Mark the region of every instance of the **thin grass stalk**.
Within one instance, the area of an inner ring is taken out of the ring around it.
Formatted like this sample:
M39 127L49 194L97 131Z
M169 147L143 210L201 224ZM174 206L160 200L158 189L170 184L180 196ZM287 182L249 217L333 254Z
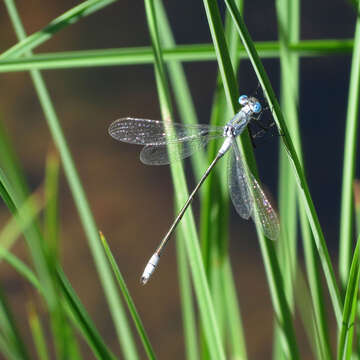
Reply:
M179 284L182 312L184 338L186 355L188 360L194 360L198 358L198 344L195 311L192 296L191 280L185 253L186 249L184 243L184 239L181 231L176 231L176 250L178 269ZM198 123L195 108L182 64L176 61L168 61L167 66L169 75L169 79L172 85L177 106L182 122L186 124L194 124ZM163 31L159 34L162 46L172 48L176 46L171 27L167 18L165 9L161 0L154 3L156 11L158 24ZM200 150L191 157L195 178L198 182L203 172L204 168L204 153ZM200 196L203 194L201 188ZM174 209L176 213L176 205Z
M324 237L314 205L311 197L306 179L292 140L289 133L285 120L269 80L246 27L240 14L237 10L233 0L224 0L230 12L237 27L239 34L246 49L256 74L269 104L273 111L273 116L279 131L283 135L281 138L287 154L289 162L292 166L297 183L299 192L303 201L318 251L328 287L338 327L341 327L342 307L342 303L338 286L337 286L334 272Z
M3 169L6 169L6 174L10 182L19 194L19 199L26 199L30 192L24 176L17 176L20 174L24 174L19 160L16 155L3 121L0 121L0 162Z
M190 275L188 268L188 263L186 257L185 239L182 236L181 232L177 231L176 247L179 279L180 297L182 312L183 326L186 360L195 360L199 359L199 348L197 331L196 326L196 319L194 306L192 298L192 291Z
M114 2L116 0L87 0L62 14L51 22L43 29L27 37L25 36L15 45L0 55L0 59L15 58L27 53L48 40L56 33L66 27L75 23L79 20L89 15Z
M28 229L33 226L33 222L43 205L38 199L38 193L33 194L28 199L24 200L21 207L17 207L12 199L16 197L13 192L9 193L7 189L12 189L4 174L0 169L0 194L10 211L15 214L16 220L11 219L8 224L0 234L0 244L7 246L11 246L18 237L23 233L30 242L34 245L34 240L28 236L35 234ZM75 293L67 292L65 298L69 299L66 303L68 313L80 313L85 314L81 317L75 318L74 322L86 336L91 348L95 349L95 353L101 354L100 359L115 359L115 357L107 356L109 352L101 339L91 321L80 302L71 297ZM11 266L37 290L45 297L47 292L44 286L45 284L39 281L35 275L24 263L11 253L7 251L5 247L0 247L0 260L3 259ZM0 132L2 145L6 144L6 146L2 146L2 157L7 159L4 161L7 173L12 174L12 179L11 183L15 185L17 195L22 194L22 190L18 187L26 180L19 167L12 166L19 163L12 150L12 146L9 141L3 142L3 132ZM82 322L75 323L78 318L82 319ZM29 206L29 202L34 203ZM26 182L24 188L27 188ZM7 358L11 358L10 354Z
M144 348L148 358L154 360L156 359L156 357L144 327L140 318L138 314L134 303L131 297L123 277L115 260L113 256L109 246L102 232L99 232L99 237L115 277L123 296L129 311L131 315L135 326Z
M48 249L49 256L56 262L59 256L59 181L60 161L57 154L53 152L50 152L47 157L45 179L45 198L46 204L44 214L44 236Z
M353 244L354 202L353 201L353 183L355 173L358 123L359 103L360 75L360 19L359 15L360 11L360 2L358 2L357 17L354 39L354 48L352 57L348 101L345 134L344 153L343 167L342 190L340 220L340 233L339 256L339 273L342 287L345 288L351 261L351 255Z
M257 221L256 226L269 284L273 303L279 322L283 327L283 331L284 338L287 344L287 350L293 359L298 359L299 357L294 330L289 309L283 290L282 278L280 272L279 267L275 253L273 242L267 239L265 239ZM212 1L204 1L204 3L215 48L217 52L218 61L228 102L232 108L234 113L236 110L235 105L238 94L236 84L222 31L220 15L216 2ZM249 139L248 134L244 134L247 141L244 147L247 163L254 174L256 170L255 163ZM239 13L235 3L232 3L236 12Z
M28 317L28 321L30 329L32 334L33 340L37 354L39 360L46 360L50 359L47 347L44 332L40 320L33 304L29 303L27 307Z
M211 287L215 286L219 290L216 294L220 299L219 308L224 309L225 333L225 344L229 349L229 353L233 358L247 359L244 334L234 281L231 272L230 258L228 250L229 232L229 203L227 173L227 161L222 160L212 172L204 185L204 191L205 197L201 211L201 219L200 223L203 252L207 271L210 277L217 279L218 285L213 281ZM212 125L220 126L231 117L232 112L227 104L220 73L219 72L210 121ZM236 74L239 64L238 53L240 42L230 16L227 12L225 19L225 38L229 46L229 54ZM213 159L221 145L221 141L213 141L209 147L209 159ZM242 9L242 1L238 1L237 5Z
M19 331L18 330L16 325L15 320L4 294L2 287L0 285L0 319L1 333L4 337L4 339L6 346L10 351L11 353L15 355L17 359L26 360L30 358Z
M0 335L0 351L4 356L7 360L20 360L17 353L12 350L8 345L3 335L1 333Z
M66 277L62 269L58 265L57 272L57 276L62 292L65 309L66 309L69 316L75 326L77 327L92 350L95 357L100 360L114 360L118 359L106 346L88 314L78 298L69 281Z
M43 247L48 260L48 267L53 279L56 289L56 293L60 292L56 277L56 268L59 261L59 212L58 205L59 187L58 189L59 179L60 161L57 155L50 151L46 160L45 183L45 196L44 225L44 238ZM77 356L77 346L75 336L70 336L72 332L61 301L58 305L50 314L50 322L54 341L56 358L65 360Z
M169 79L173 89L174 97L180 117L181 121L186 124L195 124L199 123L196 112L194 103L191 96L191 92L187 82L185 72L182 65L179 61L168 60L166 64L168 69ZM165 10L162 1L155 1L155 6L159 28L164 29L159 34L161 41L162 48L167 48L172 49L176 47L175 41L169 21L167 18ZM200 150L192 155L190 159L191 161L196 180L199 180L206 169L205 155L204 151Z
M206 333L208 343L211 348L211 354L214 359L225 359L225 355L221 343L212 301L207 283L200 252L198 245L198 239L191 209L189 209L184 216L180 225L185 239L193 280L195 291L197 298L201 317ZM172 114L172 109L170 99L169 87L166 78L158 30L153 0L145 0L145 5L147 20L155 58L155 74L162 116L164 120L171 124ZM186 183L181 163L174 162L170 166L175 189L176 202L179 209L186 200L187 196Z
M279 149L279 214L281 221L281 238L277 245L277 251L281 270L284 281L285 292L290 309L294 316L294 282L296 258L297 225L296 220L296 201L295 182L286 159L286 155L281 147ZM277 0L276 5L278 24L278 34L280 46L281 90L281 104L287 118L292 117L291 121L297 122L296 105L298 94L298 63L296 55L288 53L288 45L293 39L298 33L298 29L290 25L293 21L299 24L297 20L298 16L291 11L291 3L286 0ZM273 355L273 359L286 359L286 354L282 345L282 339L281 330L275 319ZM294 0L293 4L294 8L298 2ZM291 15L295 15L293 19ZM291 75L289 79L289 72Z
M360 271L359 252L360 240L359 236L357 243L351 265L349 273L349 277L347 283L347 289L346 289L344 306L343 319L342 327L339 336L338 351L337 360L346 360L351 358L352 352L352 347L354 331L356 311L358 300L359 289Z
M37 200L38 193L33 194L29 199L25 200L21 207L17 207L13 200L14 194L7 191L11 188L3 172L0 169L0 194L8 207L17 219L15 223L12 218L0 234L0 244L10 245L23 233L27 238L29 235L28 228L33 227L33 222L43 205ZM106 348L86 312L74 293L70 291L66 291L65 302L68 313L77 314L82 314L73 317L75 325L86 335L85 337L89 343L95 354L100 354L99 359L115 359ZM0 260L3 259L11 266L38 291L45 297L47 291L44 283L39 281L35 274L24 263L11 253L7 251L5 247L0 247ZM13 179L12 183L20 185L25 178L19 169L14 167L9 173L13 173ZM7 142L7 147L3 147L4 152L2 154L9 155L11 152L12 145ZM68 281L62 273L62 281ZM18 163L17 157L14 157L14 164ZM18 189L19 185L16 187L18 195L22 191ZM34 203L29 207L29 202ZM64 289L69 290L69 285ZM73 354L73 346L70 353ZM76 322L77 318L82 321ZM4 349L2 343L0 348ZM35 205L34 201L40 204ZM6 357L11 358L12 354Z
M151 47L132 47L115 49L87 50L47 53L37 54L27 58L21 58L11 59L0 56L0 72L15 72L33 70L52 70L57 69L114 66L125 65L154 64L154 56ZM303 40L298 43L290 44L288 49L290 53L295 53L302 57L314 57L349 54L353 48L353 42L351 38L346 40ZM191 44L187 45L178 45L172 48L163 48L164 61L178 61L187 62L212 61L216 59L216 54L212 44ZM255 46L261 58L279 58L279 43L268 41L266 42L256 42ZM244 46L240 45L236 55L237 59L248 59Z
M354 182L353 187L354 191L354 195L355 215L355 231L358 237L360 234L360 182L357 178Z
M63 163L65 173L77 208L93 254L95 262L101 281L110 309L118 337L118 341L122 346L122 350L126 359L132 359L136 360L138 357L135 345L128 327L126 318L119 298L117 294L114 282L102 248L98 241L97 229L84 192L68 147L49 95L44 82L39 72L34 70L30 74L34 83L38 96L55 143L57 147ZM24 40L26 35L14 4L12 0L4 0L19 39Z
M277 1L278 27L280 46L281 84L281 101L291 135L301 160L301 147L297 114L299 85L299 60L298 55L289 51L289 44L299 42L299 14L300 10L298 1ZM284 149L280 147L280 178L279 183L280 215L283 239L278 245L279 257L281 261L285 287L291 309L294 314L294 301L293 297L294 283L297 268L296 263L297 232L296 215L296 183L290 165L287 161ZM317 350L318 358L331 359L331 354L320 281L318 274L318 260L306 217L302 207L300 208L301 218L302 237L304 242L305 257L314 306L314 310L316 331L307 334L309 339L313 340L314 334L318 346L311 348ZM275 332L274 359L284 358L279 334L281 330L277 327ZM304 327L306 331L313 329Z

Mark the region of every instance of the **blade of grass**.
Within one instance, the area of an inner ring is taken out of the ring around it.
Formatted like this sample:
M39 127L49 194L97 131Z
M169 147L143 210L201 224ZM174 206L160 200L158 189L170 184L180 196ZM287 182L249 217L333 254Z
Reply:
M324 350L320 342L320 337L318 333L318 328L316 324L316 317L314 313L314 308L312 300L305 277L300 267L296 275L295 293L296 305L298 310L300 314L301 321L304 327L307 338L315 358L322 359L328 359L325 354Z
M25 54L51 38L55 33L89 15L116 1L114 0L87 0L71 9L53 20L43 29L27 37L25 35L21 40L21 41L0 55L0 59L9 57L14 58Z
M353 188L354 190L354 196L355 212L355 216L356 222L355 220L356 229L356 233L358 237L360 234L360 182L357 178L354 182Z
M8 347L11 352L15 355L17 359L30 359L25 346L15 323L15 321L9 306L8 305L4 292L0 285L0 322L1 332Z
M15 351L14 353L13 351L8 345L2 334L0 332L0 352L5 356L3 357L7 360L19 360L18 355Z
M18 209L11 198L16 197L13 193L10 194L7 189L12 189L4 174L0 168L0 194L6 203L11 212L15 214L16 220L12 219L0 235L0 244L11 244L20 234L22 231L28 238L29 234L26 228L33 226L32 221L41 207L33 205L28 207L28 203L37 199L38 194L32 195L29 199L25 200L23 205ZM100 354L99 359L115 359L106 348L95 328L79 300L72 297L73 293L69 289L65 287L66 291L67 307L68 312L77 315L72 317L74 322L82 332L89 343L91 348L95 349L95 353ZM20 260L15 256L4 249L0 247L0 259L2 258L6 261L22 276L26 279L43 295L47 293L43 283L39 281L33 272ZM6 145L2 147L2 156L14 161L5 161L7 173L12 174L12 183L16 184L17 194L22 193L22 189L18 190L25 178L19 167L14 167L9 171L10 167L19 162L13 152L11 143L7 140ZM10 223L12 231L5 231L5 229L10 228ZM27 184L23 187L27 189ZM29 242L33 243L32 238ZM70 349L72 354L73 348ZM1 141L4 137L0 137ZM5 142L0 141L4 145ZM10 354L7 358L11 358ZM82 320L77 322L77 319ZM5 351L2 345L3 351Z
M37 355L40 360L48 360L49 358L48 351L45 338L43 329L41 324L37 313L35 309L34 304L28 302L28 320L36 350L37 351Z
M219 298L219 309L224 309L224 336L225 344L233 358L247 359L244 334L240 312L240 307L237 298L235 286L231 271L228 245L229 241L229 203L227 173L227 161L222 161L211 173L204 187L205 200L201 209L201 238L206 268L210 278L219 280L217 285L213 280L211 286L220 291L214 293L214 299ZM212 125L223 125L225 120L231 118L232 112L227 105L220 72L217 77L217 83L210 121ZM228 12L225 17L225 38L229 46L230 59L236 73L240 60L237 55L240 47L240 42L235 28ZM209 159L213 159L221 145L221 141L212 141L209 147ZM238 7L242 8L242 1L237 1Z
M345 295L345 300L343 312L343 320L341 330L339 336L338 353L337 360L346 360L351 358L353 337L355 320L356 311L359 289L360 269L359 256L360 236L357 242L349 273L349 277L347 283L347 287Z
M282 279L273 244L271 241L264 238L257 222L256 221L258 235L271 293L273 303L277 318L282 327L284 338L287 344L287 349L292 359L298 359L299 357L294 330L291 318L291 314L284 293ZM233 111L234 114L237 106L236 101L238 94L236 83L228 53L222 29L219 11L215 1L204 0L205 9L207 14L209 25L217 55L227 100ZM244 142L245 155L250 168L255 174L255 163L248 134L241 137ZM236 3L232 4L236 7Z
M314 205L311 198L307 182L293 143L288 130L281 110L269 80L246 27L240 14L237 10L233 0L224 0L232 16L244 45L247 50L249 57L267 100L273 111L274 119L282 136L283 144L288 155L288 159L292 166L298 187L299 192L300 192L318 251L329 290L338 327L341 326L342 301L341 300L329 254L324 237Z
M99 354L98 359L116 359L107 349L79 300L75 297L71 287L62 273L61 282L63 291L66 295L65 298L68 312L72 314L77 314L72 316L74 322L82 332L89 343L91 348L95 350L95 354ZM28 202L34 202L34 194L18 209L12 199L14 195L9 193L7 189L12 189L4 174L0 168L0 194L11 211L17 217L16 221L12 219L10 220L12 231L3 231L0 235L0 244L8 244L14 242L9 240L10 234L12 239L16 239L22 231L28 237L27 227L33 226L32 220L34 219L41 206L28 206ZM47 293L43 283L39 281L35 275L22 261L2 247L0 247L0 258L6 261L22 276L43 295ZM13 179L15 184L20 184L25 177L21 173L20 168L13 168ZM3 147L3 151L2 155L10 153L12 147L9 142L7 147ZM0 344L3 351L6 351L4 344ZM19 162L15 156L13 165ZM73 348L71 348L71 354L73 354ZM39 194L36 193L35 200ZM8 224L5 229L11 226ZM11 358L12 354L6 357Z
M37 190L23 203L19 209L15 210L20 213L18 217L15 216L11 217L7 224L3 226L3 227L0 233L0 244L3 249L10 249L21 234L26 228L30 227L38 214L44 206L44 201L41 200L40 196L40 192L41 191ZM6 186L4 186L1 191L2 191L2 197L9 197L11 200L11 195L7 193Z
M156 359L156 357L144 327L140 318L138 314L134 303L131 297L123 277L115 260L110 249L105 237L100 230L99 236L106 255L115 277L118 285L121 291L139 335L147 355L148 359Z
M138 357L135 345L128 327L125 315L112 278L110 270L101 246L98 242L97 228L91 212L83 189L59 122L52 104L44 82L39 72L34 70L30 73L48 124L52 135L61 157L65 173L89 243L95 262L96 267L107 299L121 348L126 359L137 359ZM19 39L22 40L26 38L25 32L12 0L6 0L5 3Z
M59 256L59 224L58 201L58 189L60 161L58 155L51 151L47 156L45 179L45 192L46 204L44 214L44 247L48 260L48 265L56 287L56 292L59 293L60 291L56 276L56 270L57 266L60 261ZM54 340L56 358L66 360L70 358L73 359L78 353L76 341L75 337L71 336L72 330L69 325L62 303L60 302L59 306L51 313L50 320L51 327Z
M95 354L99 354L98 359L108 359L115 360L115 357L107 350L89 317L81 304L72 290L64 275L61 273L61 279L62 291L66 294L65 298L67 302L67 310L73 314L75 324L79 327L93 350L94 350ZM6 261L22 276L26 279L39 291L44 294L46 291L41 282L40 283L35 275L22 261L2 247L0 247L0 259L4 259ZM7 192L6 187L0 182L0 193L3 198L8 198L11 202L11 196ZM18 236L22 232L26 233L26 223L19 222L16 233ZM20 219L24 217L22 214L24 208L20 208L18 211ZM16 211L15 204L12 203L8 205ZM27 221L30 225L29 216L25 216ZM0 234L0 244L3 237ZM11 358L10 354L7 358Z
M176 231L176 248L179 282L180 295L181 299L184 339L187 358L194 360L198 358L198 342L196 328L196 322L194 305L192 297L192 293L190 275L186 258L184 240L181 231ZM175 61L169 61L167 65L170 81L174 90L174 95L182 122L186 124L194 124L198 123L197 117L194 104L192 100L190 89L187 83L185 73L181 63ZM172 48L176 46L171 27L167 18L165 9L161 0L154 3L157 16L158 25L162 30L159 34L162 46ZM204 167L204 155L203 151L199 151L191 157L195 177L198 181L202 174ZM174 208L176 212L176 205Z
M130 65L149 64L154 63L154 56L151 47L131 47L131 48L88 50L48 53L37 54L27 58L11 59L7 56L0 55L0 72L14 72L32 70L45 70L88 67ZM305 40L289 45L288 49L290 53L295 53L303 57L316 57L328 55L340 55L350 53L353 48L353 42L350 38L345 40ZM177 45L173 47L163 49L164 61L180 61L184 62L207 61L216 60L216 55L212 44L190 44L188 45ZM279 58L279 44L276 42L256 42L255 46L261 58ZM246 51L241 44L236 54L236 59L248 59Z
M57 154L53 152L50 152L47 157L45 180L45 198L46 204L44 214L44 238L46 239L46 243L48 247L49 256L54 259L57 259L59 255L59 212L58 208L59 192L58 185L59 187L59 173L60 167L59 158Z
M289 51L289 44L299 42L299 28L300 10L298 1L277 0L276 6L278 19L280 50L281 80L281 103L293 141L301 162L302 156L297 112L299 85L299 59L298 54ZM296 216L296 185L290 165L287 161L285 151L280 146L280 166L279 189L281 229L286 241L279 241L278 246L279 256L282 266L282 272L284 279L285 289L292 312L294 313L294 304L293 295L294 277L297 269L296 260L297 235ZM318 259L309 228L308 222L303 207L300 207L300 214L302 234L304 245L305 258L314 308L310 315L315 315L315 320L304 330L308 332L308 338L313 341L315 336L317 347L312 346L319 358L331 359L331 353L323 299L320 280L318 273ZM275 342L273 358L278 359L284 356L279 334L280 330L276 328L274 340ZM314 333L312 325L317 326ZM303 319L303 324L309 319Z
M100 335L96 329L91 319L72 288L62 269L58 266L57 272L57 276L62 292L67 311L70 314L74 324L80 331L89 345L97 359L102 360L115 360L117 359L105 345Z
M190 95L190 90L187 85L185 75L181 66L178 62L168 61L169 77L174 89L175 98L181 118L184 123L192 124L197 123L195 108ZM236 341L232 341L232 355L245 359L246 350L241 346L245 344L243 336L237 301L234 299L226 299L228 306L233 305L227 309L233 314L228 317L232 319L231 324L231 328L233 332L230 338ZM160 34L163 46L171 49L175 47L175 42L163 8L160 2L155 2L158 20L163 30ZM236 31L228 17L226 28L229 28L230 47L235 63L238 56L239 43ZM196 178L199 179L205 170L204 163L204 157L200 151L191 157ZM221 227L227 229L226 222L227 224L228 211L224 211L228 208L228 203L223 201L221 207L223 210L219 213L218 222L223 225ZM217 119L220 125L226 117L226 104L224 101ZM221 271L222 267L212 267L218 270L221 276L216 277L220 280L222 276L221 283L228 282L227 272ZM207 178L207 182L202 188L203 192L210 196L214 193L218 193L218 189L209 191L207 184L211 181ZM221 237L224 242L226 232L212 231L216 239L220 238L217 234L221 234ZM196 339L192 336L185 335L192 345L196 344ZM214 221L209 221L207 226L214 230L215 226ZM193 314L184 314L185 319L194 319ZM191 299L183 300L187 304L191 304ZM234 292L229 291L228 295L236 296ZM207 199L205 203L214 204L212 201ZM184 324L187 329L194 325ZM189 290L184 290L185 294L191 294ZM192 334L196 333L194 327L190 332ZM217 309L222 309L224 306L216 306ZM194 349L190 351L193 355L196 350ZM213 206L208 207L210 213ZM218 263L219 259L217 257L214 261ZM227 190L225 190L225 197L227 198ZM227 262L223 258L220 262ZM183 263L179 260L179 265ZM222 165L226 165L224 161ZM221 299L225 298L221 295ZM189 351L188 346L185 347ZM225 167L221 166L222 170ZM219 204L214 205L219 207ZM210 177L214 175L213 172ZM181 249L180 245L177 246Z
M23 174L23 170L12 145L9 137L3 122L0 120L0 161L2 168L6 170L6 174L10 182L19 194L19 198L23 199L27 198L29 193L29 189L27 185L26 180L24 176L19 176L19 174Z
M187 360L195 360L199 359L198 343L198 339L196 327L196 319L194 306L192 298L192 293L190 275L188 268L188 263L186 257L185 239L183 237L181 231L177 231L176 247L179 279L180 297L182 309L183 327L186 357Z
M211 349L211 354L214 359L225 359L225 355L221 343L212 301L207 283L200 252L197 235L191 209L189 209L184 216L180 225L183 232L188 254L190 265L192 272L194 286L197 297L202 323L206 332L207 340ZM159 38L154 6L153 0L145 0L145 5L147 20L155 58L155 73L161 111L163 119L169 122L172 116L169 88L166 80L161 48ZM171 166L172 177L174 182L176 202L179 209L186 200L187 195L185 178L181 163L173 162Z
M279 37L281 46L280 55L282 80L281 85L282 103L290 133L300 160L302 164L302 153L297 113L299 84L299 62L298 55L289 51L289 44L299 41L299 1L277 1ZM286 158L286 153L280 147L280 179L279 183L280 213L282 231L288 241L282 241L278 243L282 249L279 259L283 259L287 266L282 270L285 278L286 293L290 294L289 301L293 309L292 291L292 278L295 274L297 268L296 263L296 187L295 180L289 164ZM319 271L318 258L309 227L304 207L300 205L299 209L306 267L310 286L313 304L316 330L315 334L317 342L318 358L331 359L331 353L329 336ZM312 338L312 334L308 334L308 338ZM275 353L274 358L279 358Z
M352 57L347 112L345 135L343 169L341 206L340 217L340 233L339 256L339 273L342 287L345 287L350 266L350 260L353 244L353 199L353 195L352 191L355 172L356 160L357 134L359 106L360 72L360 19L358 15L357 18L354 39L354 48ZM358 7L358 14L360 10L360 1Z

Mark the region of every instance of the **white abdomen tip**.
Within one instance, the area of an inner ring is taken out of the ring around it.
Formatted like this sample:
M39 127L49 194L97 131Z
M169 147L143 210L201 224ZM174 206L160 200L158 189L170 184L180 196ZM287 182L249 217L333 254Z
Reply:
M141 284L145 285L147 283L155 269L158 263L160 258L158 254L156 252L150 259L147 264L141 277Z

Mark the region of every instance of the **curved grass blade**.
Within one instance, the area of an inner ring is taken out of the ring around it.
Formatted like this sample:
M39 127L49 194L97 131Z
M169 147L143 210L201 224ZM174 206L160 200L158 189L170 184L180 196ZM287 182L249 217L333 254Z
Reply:
M49 23L45 28L27 37L25 36L15 45L0 55L0 59L18 57L25 54L49 39L57 32L64 28L93 13L115 1L116 0L88 0L69 10Z
M99 235L100 239L113 272L128 308L133 320L139 335L142 342L147 355L149 359L156 359L156 357L143 325L140 318L138 314L134 303L131 297L123 277L115 260L110 249L105 237L100 230Z
M35 348L37 352L37 356L39 360L49 360L49 355L44 334L44 331L42 326L38 315L36 311L33 303L28 303L27 309L29 326L31 331Z
M194 222L191 210L190 208L182 219L181 228L183 232L188 252L192 273L195 291L198 301L201 318L206 332L207 340L212 352L212 356L217 359L225 359L225 355L222 346L213 306L203 266ZM145 5L147 20L155 58L155 73L162 115L163 119L169 122L171 128L172 109L171 105L169 88L166 78L158 32L158 27L155 12L153 0L145 0ZM171 169L175 190L176 202L179 207L186 201L187 194L184 173L181 164L176 162L171 164Z
M15 355L17 359L21 360L25 360L30 359L27 351L16 325L15 320L4 294L2 287L0 285L0 317L1 333L4 337L5 346L9 349L9 352Z
M294 330L288 305L283 290L282 278L280 272L278 262L275 253L274 246L269 240L265 239L260 228L260 224L256 220L256 226L264 261L274 307L279 321L284 331L285 338L287 342L287 348L293 359L298 359L299 357ZM225 40L222 29L221 20L218 8L216 2L208 0L204 0L204 3L215 48L217 53L218 61L228 103L235 114L236 108L236 102L238 95L236 83L228 53ZM248 136L242 136L242 141L245 137L246 142L244 145L245 151L243 152L246 156L249 167L253 173L256 168L249 138ZM238 11L235 3L232 3L236 10Z
M297 111L299 100L299 55L289 50L291 43L299 42L300 30L300 6L299 1L285 0L278 0L277 5L280 52L281 78L281 102L287 122L288 127L300 160L302 163L302 153ZM280 241L278 244L279 258L283 264L283 276L289 303L294 314L293 286L294 278L297 271L296 241L297 227L296 206L297 202L295 178L288 163L284 149L280 147L280 155L279 206L283 232L287 241ZM309 339L319 344L312 349L319 358L332 359L331 353L328 326L325 312L323 294L319 273L319 261L313 241L305 211L303 206L299 206L299 212L306 267L313 305L311 316L316 317L310 322L316 327L314 332L312 326L305 327ZM273 349L282 349L280 336L277 336L277 342ZM274 358L278 359L278 355L274 353ZM306 323L307 318L302 321Z
M340 235L339 258L339 273L342 286L344 288L348 278L348 274L350 267L350 260L353 244L354 202L353 201L353 183L355 174L356 160L356 153L358 133L358 122L360 87L360 19L358 15L357 18L354 39L354 47L351 68L346 122L344 150L342 186L341 207L340 220ZM360 10L360 1L358 4L358 14Z
M64 302L67 310L71 316L75 325L81 332L97 358L100 360L116 360L117 358L108 349L104 343L100 335L97 331L89 316L71 286L62 269L58 266L57 271L57 276L64 298Z
M128 327L125 315L113 281L109 267L101 246L98 242L97 228L88 203L68 147L45 84L39 72L35 70L31 72L31 76L52 135L59 152L64 168L65 173L88 240L108 303L118 337L119 343L124 345L122 348L126 359L138 359L135 345ZM12 0L6 0L5 3L19 39L24 40L26 35L16 9Z
M338 327L341 327L342 307L342 303L334 272L324 237L314 205L311 198L307 182L300 162L279 105L264 68L259 57L243 20L235 5L233 0L224 0L226 5L230 12L237 27L239 34L246 49L256 74L269 104L273 111L273 116L280 132L283 136L281 137L290 163L293 169L299 192L303 201L304 205L321 261L326 280L329 290Z
M360 236L358 239L349 273L349 277L347 283L347 287L345 295L345 301L344 305L343 314L342 325L339 337L338 352L337 360L346 360L351 358L353 337L354 331L356 311L358 302L359 287L360 273L359 250L360 242Z

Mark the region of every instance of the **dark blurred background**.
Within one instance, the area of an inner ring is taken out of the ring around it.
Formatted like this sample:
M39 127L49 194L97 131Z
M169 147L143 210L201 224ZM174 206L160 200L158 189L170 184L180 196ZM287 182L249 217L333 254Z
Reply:
M173 191L168 167L146 167L138 159L139 147L118 143L108 136L107 127L116 118L130 116L160 118L160 113L152 65L129 66L47 71L43 74L65 133L98 225L107 238L134 299L159 359L184 359L184 350L174 244L169 246L157 273L146 287L140 286L139 278L145 264L173 218ZM301 90L299 114L309 185L334 263L336 259L345 119L351 55L301 59ZM273 314L260 252L252 223L241 220L231 209L231 250L234 275L238 289L250 359L268 359L271 352ZM4 120L33 190L43 182L45 155L52 146L52 140L28 73L0 74L0 117ZM36 53L76 50L146 46L150 45L143 2L121 0L65 29L37 49ZM72 283L108 344L121 357L105 302L85 236L65 179L61 177L61 235L64 267ZM346 0L318 1L302 1L301 39L349 38L354 34L355 10ZM166 6L177 42L183 44L212 42L202 2L187 1L167 2ZM200 62L184 65L200 121L208 123L217 70L216 62ZM277 40L277 32L274 2L254 0L245 2L245 19L252 37L255 41ZM46 2L35 0L30 2L18 1L18 8L28 34L40 30L54 18L80 2L67 0ZM0 276L26 338L30 344L23 304L34 293L10 267L2 264ZM262 180L273 194L277 194L277 137L257 146L256 152ZM17 42L3 2L0 6L0 47L3 52ZM249 61L242 61L239 73L240 92L249 93L257 87L257 81ZM277 94L279 89L279 60L265 60L264 64ZM0 206L0 223L4 225L9 218L7 208ZM20 241L15 248L16 253L26 258L26 248ZM308 344L300 343L304 358L310 358ZM83 354L90 353L85 345ZM194 178L188 176L192 187Z

